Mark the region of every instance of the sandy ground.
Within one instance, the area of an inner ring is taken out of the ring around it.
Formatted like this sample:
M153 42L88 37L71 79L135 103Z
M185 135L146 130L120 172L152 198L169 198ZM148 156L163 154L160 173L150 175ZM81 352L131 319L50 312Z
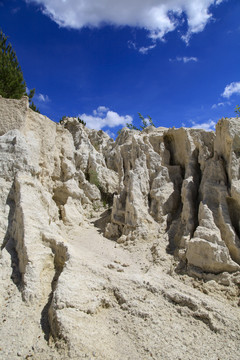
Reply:
M238 302L238 294L236 289L218 285L214 282L204 284L185 276L172 274L172 256L166 253L166 244L159 239L160 254L158 264L153 262L152 245L147 242L134 243L126 247L103 237L101 230L101 222L96 217L82 228L67 228L64 235L71 257L59 278L55 293L56 313L60 325L59 329L62 339L55 342L49 334L46 316L46 302L39 302L31 306L22 301L21 292L11 278L12 268L2 270L0 306L0 359L6 360L25 359L97 359L101 360L120 359L138 360L153 359L185 360L189 359L232 360L239 359L240 341L240 328Z

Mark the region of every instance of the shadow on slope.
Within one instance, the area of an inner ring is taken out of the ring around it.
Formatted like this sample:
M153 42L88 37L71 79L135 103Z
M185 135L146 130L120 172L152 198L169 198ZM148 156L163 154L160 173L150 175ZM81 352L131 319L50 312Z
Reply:
M111 209L108 209L101 213L99 218L98 219L94 219L91 223L97 228L99 233L102 234L104 234L106 226L110 222L111 218Z

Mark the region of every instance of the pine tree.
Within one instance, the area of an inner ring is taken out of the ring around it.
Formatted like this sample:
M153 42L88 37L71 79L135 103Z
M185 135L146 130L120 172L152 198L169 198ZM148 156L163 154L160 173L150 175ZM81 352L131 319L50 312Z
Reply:
M17 59L17 56L10 43L7 43L7 36L0 30L0 95L6 98L21 99L26 94L29 98L29 107L36 112L40 113L39 109L37 108L32 99L35 93L35 89L30 90L28 95L26 89L26 84L24 80L22 71Z
M20 65L19 65L15 51L13 49L11 44L7 42L7 38L1 30L0 35L0 95L6 98L19 99L24 95L26 95L26 84L24 80Z

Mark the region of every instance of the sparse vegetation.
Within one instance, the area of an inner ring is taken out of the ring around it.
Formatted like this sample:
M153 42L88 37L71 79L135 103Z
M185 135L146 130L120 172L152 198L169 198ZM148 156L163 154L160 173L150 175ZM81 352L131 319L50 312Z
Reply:
M100 183L99 181L97 172L94 170L90 170L89 173L89 181L90 183L96 185L99 189L100 187Z
M34 89L30 90L30 91L28 95L29 99L29 108L30 108L34 111L38 113L40 113L39 109L38 109L32 100L33 97L35 93L35 89Z
M64 121L65 120L67 119L67 116L62 116L62 117L59 121L59 122L61 125Z
M235 112L237 114L236 117L239 118L240 114L240 106L238 105L236 105Z
M140 128L137 128L135 125L127 123L126 126L130 129L141 131L143 130L150 125L155 126L153 122L151 117L148 115L147 114L147 118L145 118L140 114L142 113L138 113L139 117L141 121L142 125L140 125Z
M83 120L78 117L78 119L79 123L80 123L85 126L86 126L86 122L83 121L85 120Z
M64 121L65 120L69 117L67 116L63 115L65 116L61 116L63 117L59 120L59 122L61 125ZM85 126L86 126L86 122L85 122L80 118L78 117L77 119L79 123L80 123Z

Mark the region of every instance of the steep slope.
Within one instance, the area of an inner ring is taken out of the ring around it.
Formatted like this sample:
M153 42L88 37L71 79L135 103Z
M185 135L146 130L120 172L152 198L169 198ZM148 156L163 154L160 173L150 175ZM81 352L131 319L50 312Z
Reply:
M240 278L240 125L238 119L221 119L215 133L183 128L171 129L150 127L141 132L124 128L115 142L103 132L88 129L73 118L66 119L62 124L57 124L29 109L27 98L12 100L0 98L0 240L1 246L0 269L1 303L0 357L4 359L30 358L43 359L90 358L105 359L238 359L238 346L240 334L238 302Z

